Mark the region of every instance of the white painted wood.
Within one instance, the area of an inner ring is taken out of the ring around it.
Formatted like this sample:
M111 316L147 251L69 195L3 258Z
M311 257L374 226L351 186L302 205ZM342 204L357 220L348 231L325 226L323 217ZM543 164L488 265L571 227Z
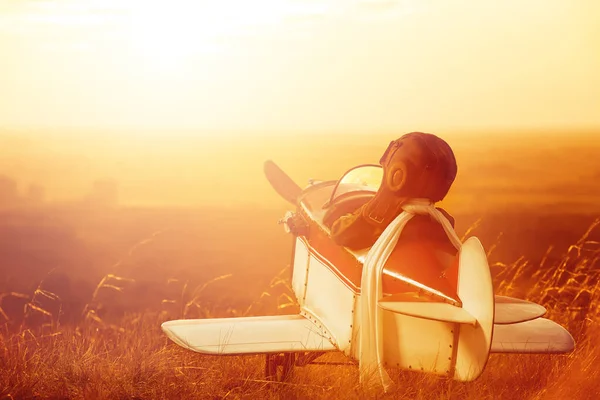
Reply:
M345 354L353 358L358 361L359 360L360 340L360 334L361 312L360 305L361 295L356 293L353 305L353 322L351 335L351 339L350 347L346 349Z
M175 343L187 349L206 354L226 355L283 352L312 351L327 351L338 350L327 337L327 333L320 329L312 322L300 315L204 319L175 320L165 322L161 326L166 335Z
M574 339L567 330L558 324L550 320L543 318L539 318L530 321L508 325L495 325L493 338L491 352L496 353L566 353L570 352L574 349L575 345Z
M454 378L461 381L471 381L479 377L485 368L491 347L494 319L494 296L491 276L485 251L477 237L471 237L463 243L459 255L458 288L457 292L465 310L477 319L477 326L457 325L458 331L458 338Z
M447 303L435 302L404 302L390 301L384 297L378 303L379 307L392 312L436 321L467 324L475 326L478 321L464 309Z
M306 296L302 309L317 317L334 338L334 342L343 353L348 354L351 343L355 297L354 292L328 267L321 261L311 254L309 264L308 280Z
M296 237L294 253L294 262L292 274L292 288L293 290L299 305L301 306L304 304L304 300L306 287L306 280L308 272L309 260L309 252L305 243L300 239Z
M495 311L494 322L496 325L520 323L538 318L542 316L546 313L546 309L542 306L538 304L524 300L503 296L495 296Z
M383 310L383 357L386 367L395 367L410 370L420 371L440 375L446 375L451 371L454 339L454 324L409 316Z

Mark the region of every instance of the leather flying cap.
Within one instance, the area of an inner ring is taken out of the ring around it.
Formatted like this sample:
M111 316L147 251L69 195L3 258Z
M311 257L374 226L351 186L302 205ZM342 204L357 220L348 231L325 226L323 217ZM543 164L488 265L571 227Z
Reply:
M446 141L433 134L418 132L411 132L390 143L379 163L385 168L390 166L397 162L403 162L407 169L407 180L405 186L398 195L414 198L426 198L434 202L442 200L447 194L457 175L457 164L453 151Z

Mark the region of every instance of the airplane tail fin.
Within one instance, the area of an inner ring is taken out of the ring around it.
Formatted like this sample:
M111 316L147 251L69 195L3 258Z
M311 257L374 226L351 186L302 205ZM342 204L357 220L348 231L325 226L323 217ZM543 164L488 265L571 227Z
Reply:
M474 325L461 324L456 326L458 335L455 341L456 347L456 361L454 375L456 380L465 381L471 381L480 376L484 369L490 353L494 328L495 300L491 275L485 251L479 239L475 237L471 237L463 243L459 253L458 286L457 292L465 312L473 316L478 322Z
M458 265L451 270L457 282L457 293L463 307L432 300L427 297L416 297L408 293L400 293L381 298L378 303L379 307L385 310L409 316L454 324L454 345L453 361L454 367L454 378L461 381L471 381L477 379L483 371L490 353L568 353L574 349L575 343L569 332L555 322L542 318L546 311L543 306L529 301L503 296L494 296L491 276L486 254L479 240L475 237L470 237L461 247L458 257Z

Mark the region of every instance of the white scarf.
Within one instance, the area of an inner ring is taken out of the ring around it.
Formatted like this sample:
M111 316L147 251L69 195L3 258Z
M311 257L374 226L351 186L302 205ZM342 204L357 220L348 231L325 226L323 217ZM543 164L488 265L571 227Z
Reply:
M374 379L379 375L380 382L386 392L390 389L393 383L383 366L383 326L382 311L377 304L382 295L382 275L383 269L389 257L396 245L400 235L407 222L416 214L426 215L428 214L441 224L452 243L459 250L461 246L461 242L448 219L436 208L432 202L426 199L411 199L402 207L403 211L390 223L371 248L366 256L363 267L361 281L360 318L359 353L360 382L372 384Z

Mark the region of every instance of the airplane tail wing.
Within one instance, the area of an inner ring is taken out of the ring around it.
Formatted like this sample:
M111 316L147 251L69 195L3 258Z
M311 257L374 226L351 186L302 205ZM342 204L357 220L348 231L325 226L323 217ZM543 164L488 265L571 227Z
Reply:
M423 301L418 298L401 293L383 297L379 301L379 305L382 309L401 314L421 318L444 322L467 324L477 326L477 319L465 309L451 304L427 300ZM496 295L494 298L494 326L501 325L515 324L536 319L544 315L546 310L543 306L528 301L505 296L500 296Z
M187 349L201 353L217 355L230 355L287 352L333 351L338 350L329 334L321 327L302 315L291 315L227 318L176 320L164 322L161 326L166 335L175 343Z
M458 333L455 372L455 379L465 381L472 381L482 373L490 353L565 353L573 350L575 343L569 332L555 322L540 317L547 311L543 306L527 301L504 296L494 296L491 276L486 254L479 240L475 237L470 237L462 246L459 256L458 296L462 302L463 310L477 319L476 325L462 323L457 325Z
M378 305L382 309L396 313L410 316L420 318L443 322L460 323L469 324L475 326L477 322L476 318L464 309L447 303L428 301L417 301L403 294L394 294L396 295L386 296L379 300Z
M503 325L514 324L536 319L542 316L547 312L544 306L528 301L505 296L495 295L495 308L494 325Z
M453 350L454 378L461 381L471 381L480 376L484 369L490 353L561 353L570 352L574 347L573 339L567 330L552 321L542 318L546 311L544 307L535 303L510 297L494 295L491 276L486 254L479 240L475 237L470 237L462 246L459 254L457 294L462 303L462 307L438 301L433 301L426 297L416 297L410 294L400 293L381 298L378 303L379 308L395 313L430 320L453 324L454 343L452 344Z

